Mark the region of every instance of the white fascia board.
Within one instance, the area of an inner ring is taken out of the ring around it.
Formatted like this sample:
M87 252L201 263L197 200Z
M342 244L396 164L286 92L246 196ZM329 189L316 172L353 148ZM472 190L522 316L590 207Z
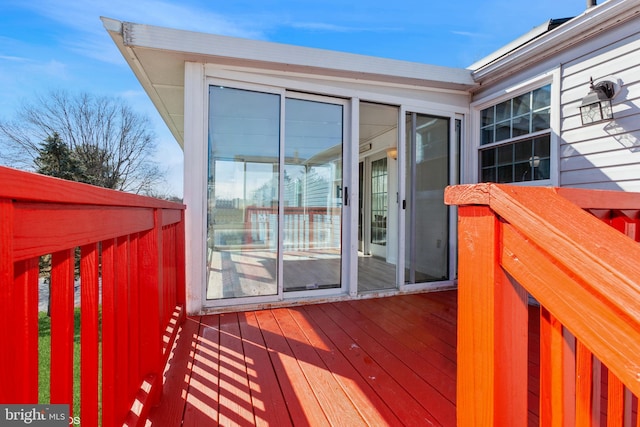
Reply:
M469 69L446 67L353 54L270 42L194 32L126 22L121 24L124 45L130 47L139 47L184 53L187 58L205 63L223 59L230 61L245 61L255 66L290 71L305 71L317 74L323 73L354 78L400 82L460 90L467 90L475 85Z
M582 42L602 32L640 15L640 2L633 0L609 0L604 3L595 7L587 9L583 14L576 17L553 30L512 51L497 59L484 64L480 63L473 64L473 76L475 81L484 85L497 80L505 78L544 60L558 53Z
M103 25L109 34L148 95L152 102L167 125L172 134L181 147L184 145L184 136L179 130L183 128L176 123L174 117L166 106L150 78L148 72L138 58L134 49L126 45L124 41L124 26L122 22L109 18L101 17Z

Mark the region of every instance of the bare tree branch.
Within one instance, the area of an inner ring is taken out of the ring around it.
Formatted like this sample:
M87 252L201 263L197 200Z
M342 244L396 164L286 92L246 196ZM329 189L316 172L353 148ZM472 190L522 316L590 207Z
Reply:
M84 167L92 184L137 193L151 193L155 186L163 182L163 175L152 158L155 148L155 139L149 118L135 112L120 98L98 96L86 93L72 95L64 91L55 91L37 97L34 102L24 104L16 111L16 120L9 122L0 122L0 139L4 146L2 162L11 166L34 169L34 161L38 156L42 142L55 133L73 151Z

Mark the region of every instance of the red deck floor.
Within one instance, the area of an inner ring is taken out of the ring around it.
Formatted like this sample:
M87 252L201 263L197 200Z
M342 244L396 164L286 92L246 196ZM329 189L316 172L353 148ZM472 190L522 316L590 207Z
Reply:
M182 328L166 370L163 400L151 413L149 424L159 426L260 425L285 426L432 425L455 426L456 364L456 291L449 291L373 299L188 318ZM530 404L537 408L537 388L530 392ZM530 423L537 424L536 408L530 412ZM537 374L533 368L529 373L534 384ZM531 349L532 359L536 359L537 349Z

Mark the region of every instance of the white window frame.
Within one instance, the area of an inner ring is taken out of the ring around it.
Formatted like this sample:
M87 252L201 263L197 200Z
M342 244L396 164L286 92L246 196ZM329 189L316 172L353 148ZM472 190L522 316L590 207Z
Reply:
M480 183L480 169L479 154L480 150L490 145L499 145L499 143L481 145L481 112L485 109L539 88L551 84L550 115L550 179L518 182L509 183L514 185L557 186L559 182L559 144L561 107L560 98L561 75L560 67L525 81L494 92L471 103L470 122L471 139L470 144L470 149L466 154L461 179L463 183ZM538 132L507 140L513 142L526 139L532 136L545 134L548 132Z

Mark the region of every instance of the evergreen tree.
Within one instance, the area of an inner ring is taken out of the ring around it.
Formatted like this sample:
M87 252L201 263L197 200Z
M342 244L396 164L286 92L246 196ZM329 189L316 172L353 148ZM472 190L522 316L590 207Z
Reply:
M53 132L40 146L38 155L34 161L36 168L36 172L46 175L68 180L82 182L87 182L83 167L76 155L62 140L57 132Z

